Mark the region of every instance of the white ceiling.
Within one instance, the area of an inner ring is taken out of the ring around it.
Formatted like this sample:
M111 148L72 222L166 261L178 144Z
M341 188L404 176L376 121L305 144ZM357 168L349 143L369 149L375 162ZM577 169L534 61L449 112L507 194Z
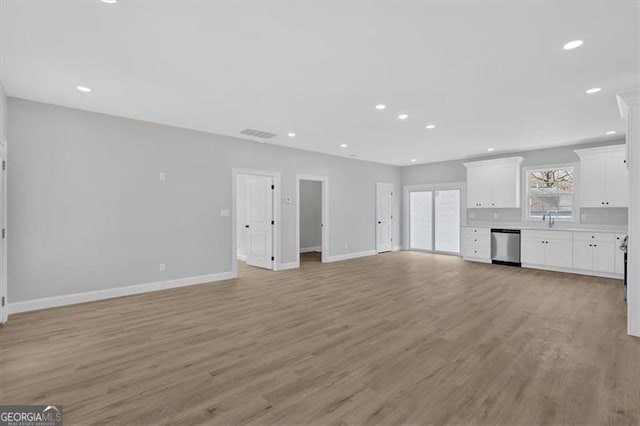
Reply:
M8 95L72 107L234 136L247 127L279 134L268 142L337 155L357 154L362 159L405 166L412 157L424 163L487 153L489 147L499 152L558 145L603 138L607 130L625 131L617 110L615 93L639 86L638 2L342 2L152 2L121 0L111 6L96 0L77 2L2 2L1 78ZM585 44L577 50L563 51L564 42L582 38ZM77 84L91 87L90 95L75 90ZM585 95L586 88L602 87L601 93ZM410 114L406 121L396 119L399 112ZM374 108L378 102L389 106L382 112ZM431 131L424 128L430 122L438 126Z

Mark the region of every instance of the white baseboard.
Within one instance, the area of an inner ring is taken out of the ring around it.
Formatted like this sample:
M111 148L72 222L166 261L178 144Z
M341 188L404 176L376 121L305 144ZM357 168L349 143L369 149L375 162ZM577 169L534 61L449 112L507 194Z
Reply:
M569 268L555 267L543 265L527 264L523 263L521 267L526 268L544 270L555 272L559 272L598 277L616 279L624 279L624 275L615 273L611 273L594 271L582 270Z
M246 262L246 255L242 255L238 254L237 256L237 260L241 261Z
M314 246L316 247L312 247L300 248L300 253L319 252L323 249L322 248L321 246Z
M213 282L231 279L236 277L233 272L225 272L223 273L213 274L156 282L142 284L80 293L37 299L11 303L8 304L8 313L12 314L55 307L101 300L173 288Z
M397 245L392 247L392 251L398 251L403 250L405 249L401 246Z
M279 266L278 270L281 271L286 270L299 268L300 266L298 262L289 262L287 263L281 263Z
M375 255L377 254L376 250L366 250L368 251L356 252L333 256L329 256L325 261L326 263L352 259L369 256Z
M462 257L466 261L478 262L481 263L486 263L490 264L492 263L491 259L479 258Z

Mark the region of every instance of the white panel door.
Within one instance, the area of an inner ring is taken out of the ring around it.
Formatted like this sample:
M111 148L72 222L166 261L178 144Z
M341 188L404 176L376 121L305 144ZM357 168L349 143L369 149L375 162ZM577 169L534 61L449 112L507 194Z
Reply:
M606 162L604 158L600 157L586 157L581 159L580 190L580 203L581 207L602 207L606 206L605 201L606 196L605 192L606 178Z
M272 222L273 218L273 177L252 177L247 178L247 193L248 231L247 264L250 265L269 269L273 269L273 226Z
M392 250L393 214L393 194L394 188L393 184L383 183L376 183L376 249L378 253Z
M543 265L545 262L545 258L546 248L543 242L544 240L537 238L523 238L521 244L521 262L525 264L539 265Z
M517 172L514 170L514 166L508 164L506 165L493 165L489 171L491 174L491 200L490 207L503 208L516 208L520 207L518 185L520 180L513 179Z
M573 264L573 243L571 240L553 239L549 239L546 244L546 264L550 266L562 268L571 268Z
M484 208L491 207L491 201L492 197L491 190L491 179L490 170L486 167L477 166L467 168L467 208Z
M616 152L608 155L606 159L606 206L611 207L628 207L629 203L629 174L627 169L625 152Z
M573 266L575 269L588 270L592 270L594 265L593 258L593 243L589 241L574 241L573 250Z
M624 274L624 252L619 249L621 243L623 242L625 235L621 234L617 234L615 242L615 273L620 274Z
M600 272L615 273L615 243L611 242L596 241L593 246L593 270Z

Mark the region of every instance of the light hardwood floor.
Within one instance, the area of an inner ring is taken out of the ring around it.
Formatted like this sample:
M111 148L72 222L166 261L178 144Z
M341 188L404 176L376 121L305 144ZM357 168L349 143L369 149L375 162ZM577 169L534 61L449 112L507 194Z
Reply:
M464 262L458 258L421 253L399 252L335 263L304 262L301 269L275 273L241 266L240 279L16 315L0 331L0 402L8 403L64 404L65 424L296 424L580 424L637 425L640 421L640 340L625 335L625 306L621 297L621 281Z

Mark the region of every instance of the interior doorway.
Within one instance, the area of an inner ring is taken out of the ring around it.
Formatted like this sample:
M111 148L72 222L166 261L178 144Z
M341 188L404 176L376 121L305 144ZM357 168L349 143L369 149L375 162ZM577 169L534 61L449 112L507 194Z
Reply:
M296 202L297 206L296 223L296 247L298 255L298 266L303 262L325 262L328 258L328 194L328 178L324 177L304 176L296 176Z
M408 248L412 250L428 251L449 254L460 255L460 231L463 207L463 188L457 185L445 185L447 186L410 187L405 189L405 210L408 216L406 222L408 226L405 233Z
M234 230L233 265L237 274L237 261L243 262L249 267L256 267L273 270L277 270L279 255L279 206L277 195L280 181L279 173L253 170L234 170L233 176L234 210Z

